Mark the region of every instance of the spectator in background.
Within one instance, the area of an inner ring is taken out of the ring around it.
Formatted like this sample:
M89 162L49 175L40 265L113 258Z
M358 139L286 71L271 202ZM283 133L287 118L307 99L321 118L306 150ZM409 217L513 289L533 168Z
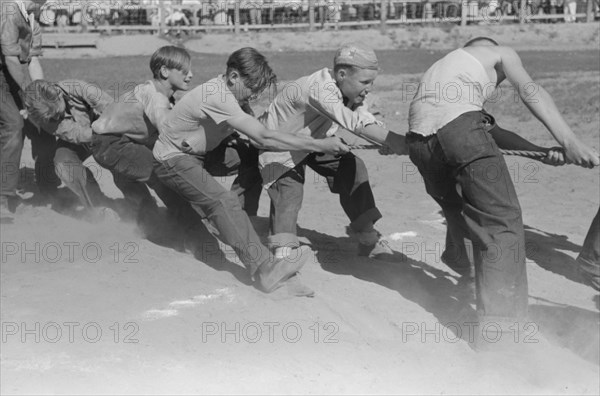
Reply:
M58 9L60 10L57 10L57 17L56 22L58 29L59 33L64 33L69 22L67 11L62 9Z
M571 23L576 22L577 1L575 0L565 0L564 2L563 11L564 15L564 19L566 23Z
M263 0L253 0L249 5L248 3L250 18L250 24L259 25L257 24L262 24L262 14Z

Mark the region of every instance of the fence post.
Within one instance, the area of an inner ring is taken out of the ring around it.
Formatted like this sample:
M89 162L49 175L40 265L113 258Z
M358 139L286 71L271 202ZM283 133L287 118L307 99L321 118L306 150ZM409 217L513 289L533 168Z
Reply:
M310 31L314 31L315 27L315 0L308 0L309 8L309 29Z
M521 0L519 14L519 20L520 24L524 24L526 22L527 2L526 0Z
M235 2L234 9L234 32L236 35L240 33L240 0L236 0Z
M593 22L594 20L594 0L587 0L587 10L586 14L587 14L586 18L586 22Z
M381 0L380 11L380 16L381 24L380 28L382 34L385 34L387 26L386 27L387 14L388 0Z
M468 0L462 0L461 5L461 26L466 26L467 24L468 4Z
M164 0L159 0L159 19L160 17L159 30L158 34L160 37L164 37L165 31L165 13L166 15Z

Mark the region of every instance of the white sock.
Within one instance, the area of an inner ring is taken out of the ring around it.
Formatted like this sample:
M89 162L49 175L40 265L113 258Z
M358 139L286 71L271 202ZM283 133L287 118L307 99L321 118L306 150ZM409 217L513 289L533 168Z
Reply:
M275 249L274 256L279 259L288 257L291 255L293 248L291 247L286 247L278 247Z

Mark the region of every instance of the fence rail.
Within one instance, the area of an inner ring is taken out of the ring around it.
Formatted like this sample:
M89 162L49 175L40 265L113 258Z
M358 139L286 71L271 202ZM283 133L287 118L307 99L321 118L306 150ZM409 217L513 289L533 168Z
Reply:
M44 32L78 32L82 31L95 32L148 32L164 34L170 31L187 32L230 31L238 33L244 30L308 29L368 26L379 25L383 31L389 25L450 23L464 25L469 23L488 22L513 22L524 23L537 20L546 21L567 19L567 15L538 13L530 1L497 1L498 6L491 12L488 4L480 8L477 1L462 0L350 0L342 1L312 0L283 2L276 0L263 3L239 0L214 0L210 2L199 1L193 5L179 5L178 8L191 8L194 16L193 22L185 25L168 24L166 20L167 8L164 1L159 1L157 5L126 5L121 9L128 12L136 12L135 17L138 24L120 24L118 20L115 24L99 23L90 16L90 2L82 1L78 3L87 6L86 16L80 18L82 26L44 26ZM579 0L579 13L569 16L573 22L577 19L591 22L596 19L595 0ZM356 14L361 8L354 13L353 20L348 20L348 7L355 6L368 7L368 19ZM148 9L158 11L153 24L149 24L139 24L141 19L146 23L150 20L147 13ZM263 13L263 18L254 16L252 22L260 21L262 23L248 23L249 13L259 10ZM508 16L502 5L506 3L520 8ZM220 19L216 22L216 15L220 13Z

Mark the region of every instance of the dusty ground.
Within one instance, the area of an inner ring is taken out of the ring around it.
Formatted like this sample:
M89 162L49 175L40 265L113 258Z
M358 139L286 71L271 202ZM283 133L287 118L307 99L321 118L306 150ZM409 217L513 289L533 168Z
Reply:
M195 242L195 256L141 239L132 225L114 221L94 225L46 207L20 206L14 224L1 224L2 251L0 271L2 339L0 385L4 394L196 393L355 394L599 394L600 322L596 293L576 279L572 264L600 202L599 172L570 166L553 168L519 157L506 157L523 209L527 241L531 324L519 334L533 341L525 354L503 353L491 356L474 353L467 345L468 333L457 334L456 327L473 319L473 297L457 283L457 276L438 260L444 241L444 222L407 157L380 157L375 150L356 151L367 162L376 199L384 216L377 228L390 239L396 254L392 261L375 261L356 257L354 243L345 235L346 217L320 177L308 172L304 206L299 219L299 233L316 251L302 273L303 280L317 291L315 298L290 298L284 290L268 296L254 289L234 254L225 248L220 255L214 242ZM536 71L536 79L550 91L570 125L587 144L600 149L600 69L581 66L574 70ZM411 74L383 74L375 84L380 115L392 129L405 132L408 107L404 83L414 81L419 75ZM505 128L517 130L541 146L553 145L548 133L505 88L499 101L488 108ZM72 68L73 78L105 73L101 86L107 88L113 74L83 62ZM94 166L104 192L116 201L120 198L109 173ZM263 193L257 226L263 233L269 200ZM48 78L59 78L68 61L48 68ZM22 161L26 168L33 166L27 146ZM548 64L557 64L560 58L546 54ZM570 55L574 65L583 64L576 55Z

